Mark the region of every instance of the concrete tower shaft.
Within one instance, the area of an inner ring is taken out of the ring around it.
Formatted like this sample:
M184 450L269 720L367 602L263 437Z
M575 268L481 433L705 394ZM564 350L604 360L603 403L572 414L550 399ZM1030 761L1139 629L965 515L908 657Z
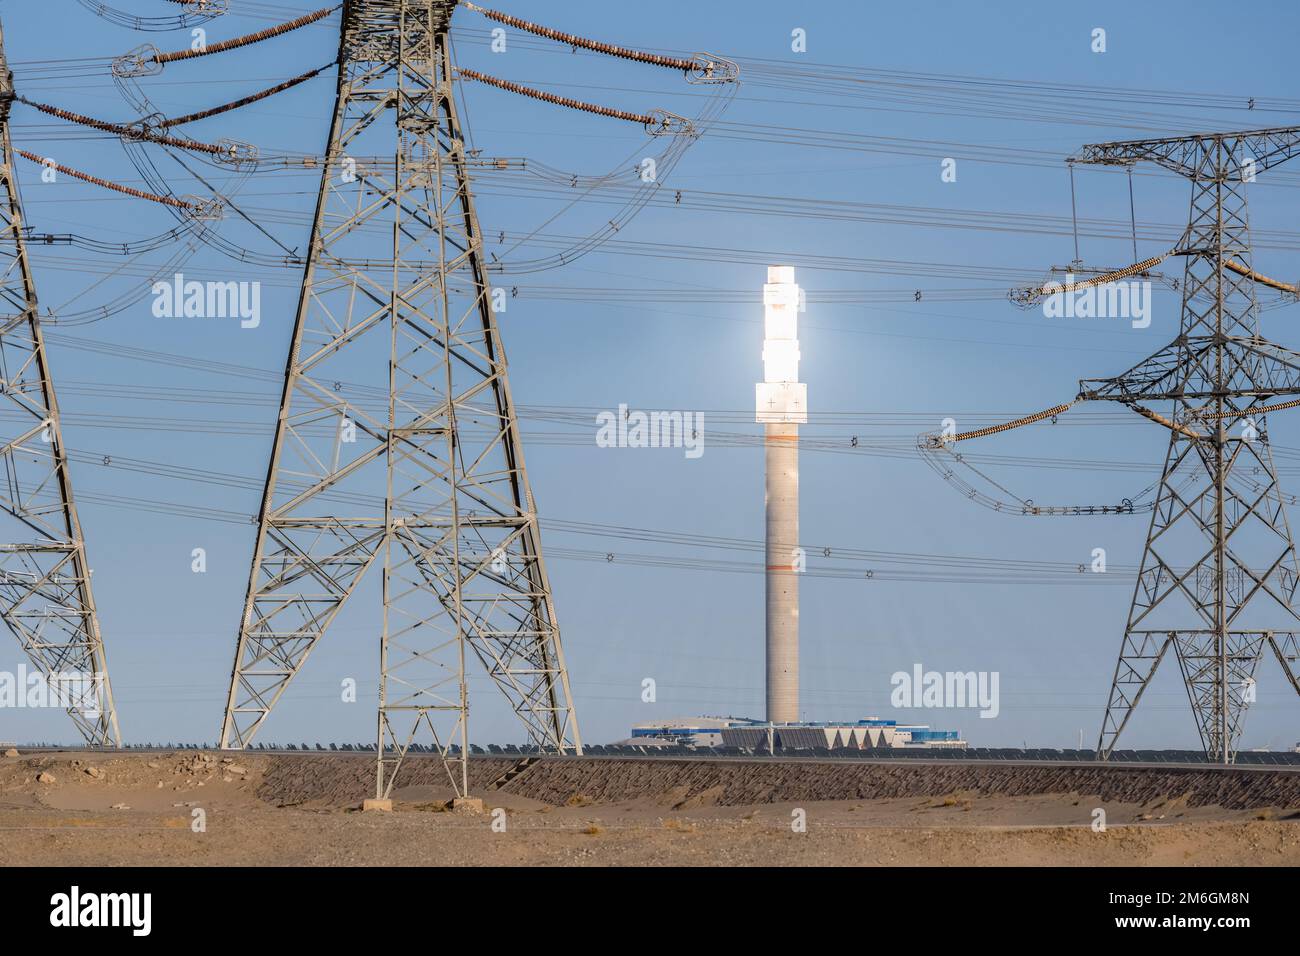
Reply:
M799 606L798 553L799 527L798 424L765 424L766 502L766 717L771 722L797 721L799 706L798 651L799 637Z
M806 385L798 382L799 346L796 323L802 300L792 267L776 266L768 268L768 281L764 288L765 332L764 350L765 380L756 385L756 421L765 424L766 601L766 717L771 722L790 722L799 720L798 648L799 640L799 597L798 576L805 563L799 547L799 493L798 450L799 424L806 422Z

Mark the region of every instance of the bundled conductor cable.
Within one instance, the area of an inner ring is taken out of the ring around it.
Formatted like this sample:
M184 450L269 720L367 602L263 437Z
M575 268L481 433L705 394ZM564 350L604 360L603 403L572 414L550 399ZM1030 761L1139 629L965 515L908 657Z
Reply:
M1126 515L1152 511L1155 501L1141 501L1155 486L1148 486L1134 499L1127 498L1116 504L1060 505L1038 505L1031 499L1021 498L976 468L951 446L958 442L1000 433L1052 418L1070 409L1082 400L1077 397L1074 401L993 426L954 435L924 434L917 439L916 447L923 460L947 482L969 499L992 510L1004 513L1043 516ZM969 471L981 482L1002 493L1003 497L991 496L960 476L956 470L957 465ZM1183 428L1140 406L1132 406L1134 410L1175 430ZM946 465L945 460L951 462L953 467Z
M227 13L226 0L209 0L203 3L197 3L193 0L168 0L174 4L191 8L184 12L170 17L149 17L122 11L101 0L78 0L81 6L103 19L120 26L141 31L169 31L189 28L196 24L208 22Z

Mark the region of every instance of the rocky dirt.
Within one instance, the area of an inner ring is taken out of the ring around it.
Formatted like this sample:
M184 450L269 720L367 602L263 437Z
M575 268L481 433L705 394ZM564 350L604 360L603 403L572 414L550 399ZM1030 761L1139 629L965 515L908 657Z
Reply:
M360 813L356 808L373 790L373 756L228 754L184 751L170 754L38 754L0 757L0 865L630 865L1298 865L1300 856L1300 774L1285 771L1051 767L676 760L540 760L493 790L516 760L492 758L471 760L471 791L485 799L485 813L451 812L443 806L452 794L441 763L422 757L408 760L390 813ZM1105 812L1106 830L1093 829L1097 809Z
M577 792L604 804L682 788L688 796L717 791L711 802L721 805L759 804L785 800L814 801L946 795L958 790L1013 797L1068 793L1093 793L1108 801L1137 804L1182 796L1190 807L1217 806L1228 810L1300 806L1300 772L1256 768L1192 769L1177 767L1154 769L1117 764L1110 767L898 761L755 761L687 759L573 759L535 761L502 790L558 804ZM282 803L310 800L344 804L373 784L373 756L305 756L274 759L259 794L266 799ZM471 761L470 790L479 791L516 765L518 760L485 757ZM437 784L447 779L439 761L413 759L407 762L401 784Z

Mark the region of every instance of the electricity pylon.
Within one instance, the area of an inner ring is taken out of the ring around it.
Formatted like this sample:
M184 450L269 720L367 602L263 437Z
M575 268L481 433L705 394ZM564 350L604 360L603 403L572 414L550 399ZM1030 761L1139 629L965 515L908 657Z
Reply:
M0 492L0 615L53 693L49 699L62 703L87 742L93 746L119 745L121 741L81 528L73 498L55 393L38 312L38 303L23 234L23 221L9 128L10 111L15 95L0 28L0 137L3 141L3 163L0 170L0 405L10 414L0 417L0 467L4 470Z
M447 30L457 0L349 0L344 7L337 98L266 485L221 740L226 749L246 746L372 564L382 562L377 797L388 796L400 762L422 725L431 732L458 793L468 788L468 655L476 656L523 722L532 743L560 752L581 747L498 326L468 174L469 165L456 104Z
M1074 162L1121 165L1150 161L1192 180L1189 226L1173 252L1185 258L1180 331L1175 341L1116 378L1081 381L1080 398L1116 401L1136 408L1140 402L1173 402L1169 447L1098 745L1099 755L1107 758L1171 646L1178 661L1207 757L1225 763L1233 761L1248 704L1256 698L1255 671L1266 647L1271 648L1293 688L1299 695L1297 634L1300 618L1293 605L1300 570L1268 439L1266 413L1272 397L1300 394L1300 353L1267 341L1259 335L1256 284L1285 287L1252 271L1246 190L1256 175L1300 153L1300 127L1290 127L1085 146Z

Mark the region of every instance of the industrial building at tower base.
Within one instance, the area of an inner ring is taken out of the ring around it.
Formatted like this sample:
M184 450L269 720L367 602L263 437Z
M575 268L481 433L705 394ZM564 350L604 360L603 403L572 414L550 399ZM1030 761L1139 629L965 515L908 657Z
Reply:
M635 724L629 742L644 746L684 746L700 748L726 747L755 752L805 750L863 750L948 748L965 749L967 745L957 730L933 730L928 725L900 724L894 720L871 717L852 722L795 722L773 723L747 718L702 716L647 723Z

